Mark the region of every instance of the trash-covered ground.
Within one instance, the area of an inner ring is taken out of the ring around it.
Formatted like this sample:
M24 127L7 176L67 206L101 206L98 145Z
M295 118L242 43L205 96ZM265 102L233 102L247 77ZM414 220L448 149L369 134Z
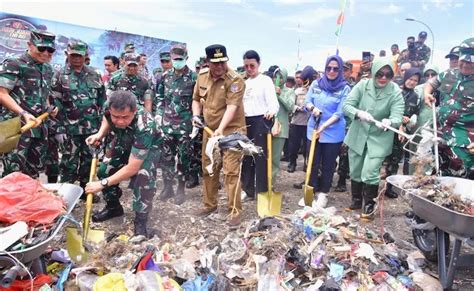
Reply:
M293 188L293 184L304 180L304 171L286 173L287 163L282 162L279 177L274 184L275 191L283 192L282 218L258 220L255 201L245 202L241 228L230 231L226 224L226 195L221 189L219 212L202 219L193 216L192 211L201 206L201 187L187 190L187 201L180 206L174 205L172 200L165 202L158 201L158 192L150 221L161 237L148 241L142 241L136 238L128 242L117 240L102 246L96 254L94 264L112 272L125 272L144 254L147 246L152 244L156 249L155 264L162 273L172 278L179 277L178 283L183 284L185 279L200 276L201 284L214 280L218 290L257 290L257 281L267 284L260 290L276 290L272 283L281 279L288 290L301 290L321 286L331 288L332 284L355 288L355 282L363 282L367 285L373 284L396 284L409 281L406 275L421 262L412 238L411 231L405 223L404 213L408 210L408 205L400 199L384 199L383 222L378 215L372 223L359 221L357 213L344 212L344 208L351 203L349 193L330 192L328 207L334 206L335 212L328 213L304 211L296 204L303 194L303 190ZM126 190L121 200L126 209L125 216L99 224L91 223L92 228L105 230L107 235L132 235L134 214L131 210L131 192ZM454 290L474 290L474 269L462 268L456 271ZM382 245L381 224L394 240L394 244ZM422 271L436 277L436 265L426 262ZM79 220L83 215L83 202L72 213ZM217 270L224 276L209 279L205 276ZM65 246L65 236L56 238L57 246ZM67 290L73 290L75 282L70 279ZM474 251L467 246L463 246L463 252ZM104 206L102 201L93 208L100 209ZM391 290L382 288L373 290ZM333 279L328 280L329 273Z

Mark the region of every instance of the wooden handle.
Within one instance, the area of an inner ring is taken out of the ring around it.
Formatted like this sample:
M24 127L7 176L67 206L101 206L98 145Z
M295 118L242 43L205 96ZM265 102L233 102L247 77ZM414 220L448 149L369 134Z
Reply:
M21 133L23 133L35 127L36 127L36 122L30 121L29 121L20 129ZM49 115L50 114L46 112L37 117L37 119L41 119L43 122Z
M212 135L214 133L210 128L206 126L205 128L204 126L204 132L205 130L207 134Z
M307 163L307 167L305 179L305 185L308 185L310 179L313 162L317 139L318 139L318 135L316 127L315 128L312 134L312 138L310 146L309 155Z

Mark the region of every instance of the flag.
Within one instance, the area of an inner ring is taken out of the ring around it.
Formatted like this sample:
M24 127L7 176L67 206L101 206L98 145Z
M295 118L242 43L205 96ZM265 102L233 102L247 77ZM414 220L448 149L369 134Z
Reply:
M346 4L346 0L341 0L340 3L340 9L341 11L338 17L336 22L337 26L335 34L339 37L342 30L342 28L344 20L344 12Z

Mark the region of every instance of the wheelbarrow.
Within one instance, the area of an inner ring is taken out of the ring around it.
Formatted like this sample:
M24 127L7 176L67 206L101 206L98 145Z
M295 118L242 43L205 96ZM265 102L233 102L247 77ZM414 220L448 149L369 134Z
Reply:
M402 196L407 198L415 214L421 218L435 226L434 230L419 231L414 228L413 233L414 239L416 246L428 257L436 255L438 266L438 273L441 284L446 289L451 287L453 283L455 272L457 267L474 267L474 254L466 254L461 256L460 252L463 242L465 242L474 247L474 216L457 212L437 204L419 195L417 189L406 189L404 184L414 176L402 175L394 175L386 178L387 182L393 185L394 189ZM474 197L474 181L460 178L450 177L436 177L441 185L453 185L453 194L463 197L469 196ZM453 249L449 258L447 257L449 249L449 236L454 237L454 242ZM449 265L447 266L447 259L449 259Z
M66 210L67 214L60 217L56 222L46 239L39 243L30 247L21 250L13 251L8 251L9 255L3 254L0 253L0 287L8 287L15 279L19 275L26 275L26 271L22 269L22 267L17 264L16 260L11 258L10 256L14 257L30 270L28 271L34 275L36 274L47 273L42 259L42 255L48 247L50 242L61 230L76 204L83 192L82 188L78 186L66 183L57 183L55 184L46 184L42 185L47 189L57 191L58 195L63 196L67 208Z

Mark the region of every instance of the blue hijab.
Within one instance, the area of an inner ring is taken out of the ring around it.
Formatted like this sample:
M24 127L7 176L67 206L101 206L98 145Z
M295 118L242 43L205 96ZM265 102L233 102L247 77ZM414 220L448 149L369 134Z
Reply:
M325 91L328 91L332 93L340 90L346 86L348 82L344 79L343 72L343 63L342 59L338 56L334 55L329 57L328 56L325 67L326 68L330 62L334 60L338 62L339 71L337 76L334 80L330 80L328 79L326 74L324 74L322 78L318 80L318 84L321 89Z

